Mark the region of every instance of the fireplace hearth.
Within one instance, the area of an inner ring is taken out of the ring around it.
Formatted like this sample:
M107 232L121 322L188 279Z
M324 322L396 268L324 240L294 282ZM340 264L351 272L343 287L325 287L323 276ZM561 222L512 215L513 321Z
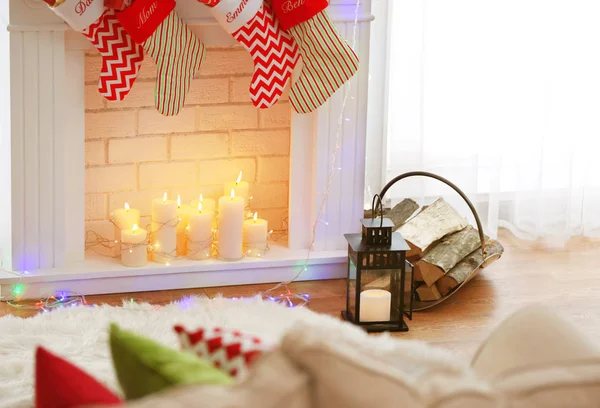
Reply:
M6 195L0 203L0 297L10 300L17 285L22 298L43 297L60 290L91 294L144 291L283 281L294 276L307 257L312 231L327 182L344 92L350 92L341 130L342 145L322 219L317 225L316 237L308 268L301 276L302 280L339 278L346 275L346 247L343 234L359 231L363 209L366 121L370 20L370 1L360 1L355 49L361 60L360 70L351 82L315 113L306 115L271 112L270 121L285 116L285 123L276 123L275 129L289 129L289 153L274 154L278 165L289 162L286 208L263 209L272 219L270 229L281 229L281 219L287 215L287 240L270 243L271 250L262 258L244 258L238 262L177 260L165 265L151 262L140 268L126 268L116 259L85 250L85 235L92 223L105 222L117 197L149 193L139 186L112 191L110 186L90 188L89 169L123 165L115 150L116 163L108 162L109 142L105 136L89 137L106 131L107 123L94 117L98 113L135 109L138 122L142 111L158 126L171 126L154 115L151 104L125 99L124 104L98 102L98 98L89 94L90 78L86 74L86 59L93 58L89 42L78 33L74 32L40 2L9 0L10 13L0 6L0 71L0 89L11 89L0 94L0 184ZM176 9L207 47L226 56L236 43L203 8L181 1ZM355 0L332 0L328 10L340 33L350 41L353 33ZM192 197L198 192L211 191L211 186L196 181L181 191ZM141 134L157 143L178 131L168 129ZM207 110L201 104L185 106L183 115L195 115L194 121ZM104 200L99 215L89 216L93 200ZM177 194L178 186L157 185L156 190L168 189L170 194ZM270 116L268 111L258 112L257 129L261 131L261 117ZM274 107L282 112L290 106L284 100ZM190 158L196 167L204 158ZM205 128L202 132L231 130ZM256 163L265 158L259 155L251 159ZM224 154L223 160L238 160ZM140 89L149 83L140 81Z

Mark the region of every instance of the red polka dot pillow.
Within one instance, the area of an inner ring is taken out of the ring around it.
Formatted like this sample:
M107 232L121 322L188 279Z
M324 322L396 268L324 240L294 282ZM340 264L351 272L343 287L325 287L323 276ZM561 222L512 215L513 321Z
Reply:
M203 359L211 361L215 366L223 370L232 376L240 379L245 377L253 362L262 355L274 349L275 344L262 340L258 337L245 334L237 330L232 330L218 327L212 328L201 328L192 332L188 331L181 326L175 326L174 328L178 336L182 350L192 352Z

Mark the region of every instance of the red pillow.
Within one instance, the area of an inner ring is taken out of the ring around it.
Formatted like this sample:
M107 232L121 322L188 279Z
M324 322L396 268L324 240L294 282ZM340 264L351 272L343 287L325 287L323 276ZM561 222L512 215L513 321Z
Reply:
M194 332L188 332L181 326L175 326L174 329L178 335L182 350L192 352L198 356L213 363L214 366L221 369L234 377L242 378L248 373L248 369L255 360L264 353L271 351L276 345L264 341L257 337L248 335L236 330L231 330L219 328L203 329L199 329Z
M79 368L50 352L42 347L38 347L36 351L36 359L35 404L36 408L68 408L94 404L113 405L120 405L121 399L103 385Z

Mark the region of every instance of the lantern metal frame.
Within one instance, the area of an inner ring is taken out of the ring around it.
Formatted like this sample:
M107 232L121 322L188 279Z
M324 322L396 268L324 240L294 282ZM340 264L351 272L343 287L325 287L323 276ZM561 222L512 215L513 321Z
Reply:
M407 267L406 253L410 248L400 233L392 232L393 224L390 220L381 216L378 221L374 218L361 220L363 232L344 235L348 243L348 278L346 292L346 309L341 312L344 319L362 327L369 332L398 331L408 331L408 327L404 320L404 315L412 320L412 304L414 292L414 270L411 271L409 311L405 311L405 290ZM360 312L361 276L364 271L384 271L390 270L390 286L391 300L389 321L360 322ZM354 306L350 306L351 298L351 286L350 272L352 263L356 269L356 284ZM377 202L378 206L382 209L383 205L379 195L375 195L372 204L372 212Z

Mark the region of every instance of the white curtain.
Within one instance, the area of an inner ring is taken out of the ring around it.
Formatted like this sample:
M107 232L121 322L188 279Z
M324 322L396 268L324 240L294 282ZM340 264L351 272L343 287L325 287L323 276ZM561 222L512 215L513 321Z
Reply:
M495 237L498 227L505 227L524 238L548 237L562 239L575 235L600 236L600 0L390 0L388 109L387 114L387 144L384 155L383 172L384 182L405 171L426 170L445 176L465 190L475 204L483 220L485 232ZM409 196L428 201L443 194L465 213L467 208L451 192L433 181L411 180L395 186L388 197L396 200Z

